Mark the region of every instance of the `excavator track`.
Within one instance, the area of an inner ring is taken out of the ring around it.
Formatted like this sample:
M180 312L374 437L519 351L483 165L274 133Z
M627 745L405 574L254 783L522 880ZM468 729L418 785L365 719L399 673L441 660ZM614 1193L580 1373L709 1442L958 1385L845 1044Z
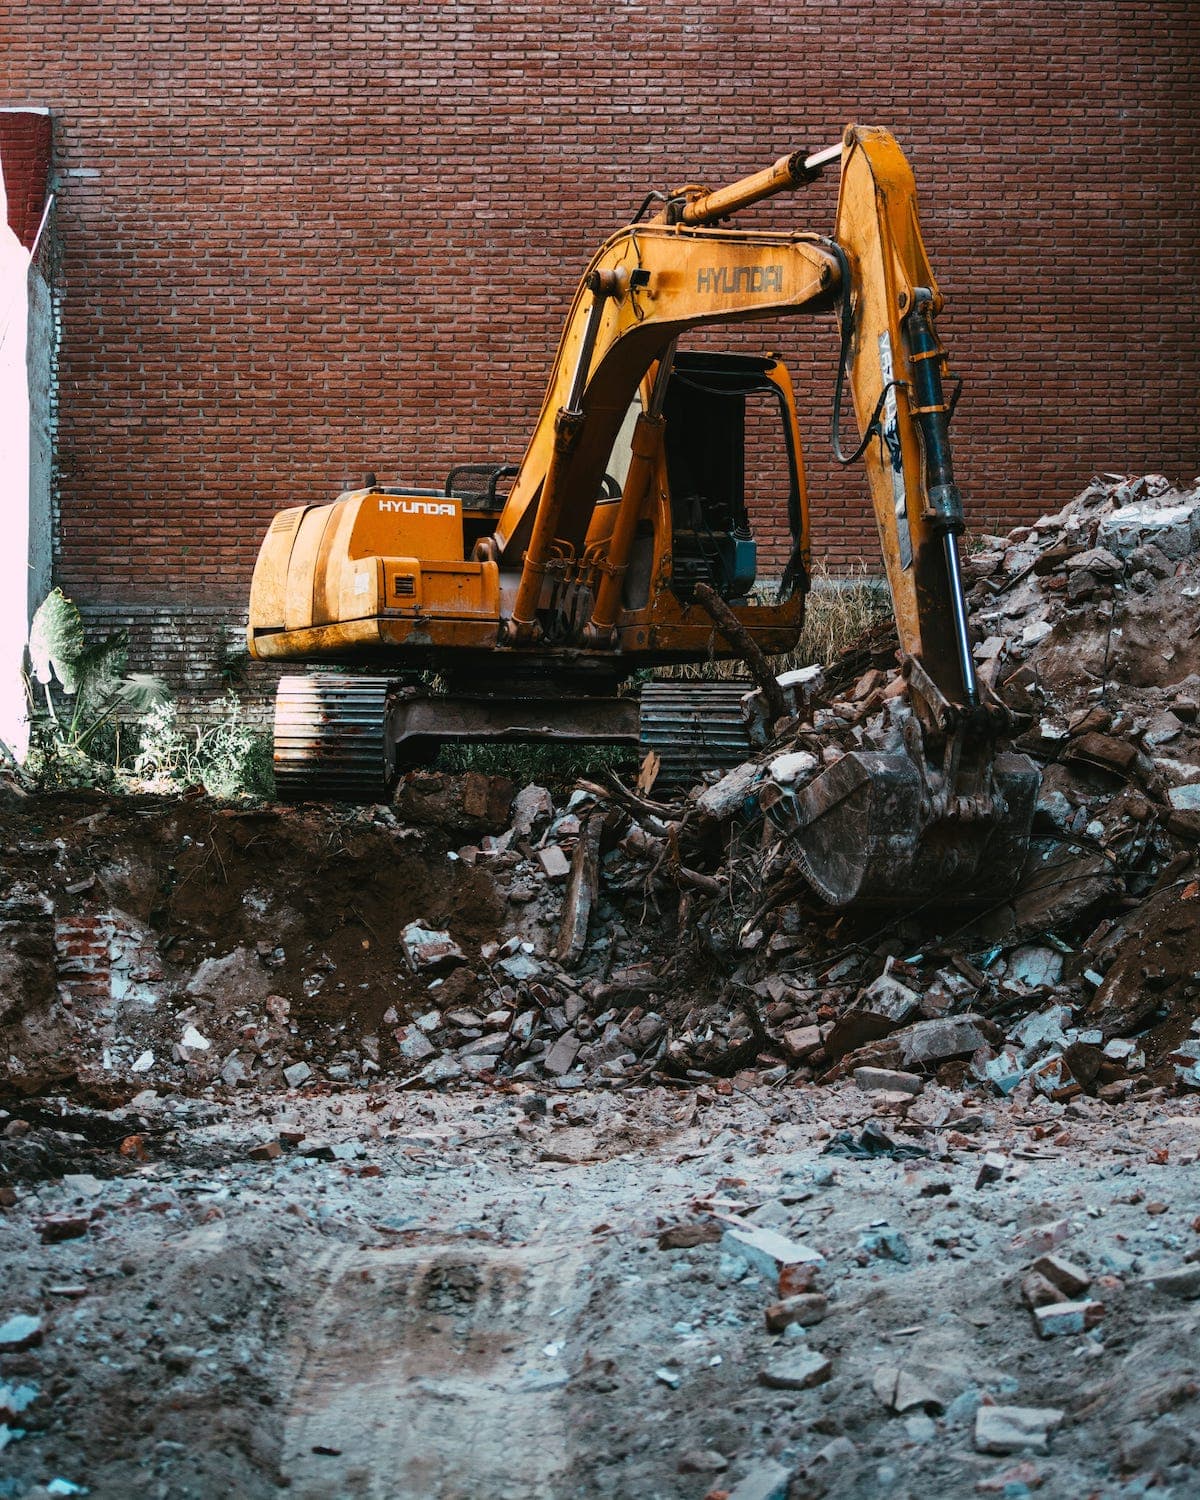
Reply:
M642 687L640 705L639 749L642 756L652 749L661 759L656 788L682 787L694 784L704 771L723 771L743 763L753 752L748 723L742 711L742 699L755 688L749 681L706 683L683 681L651 681Z
M387 703L390 684L387 678L318 673L281 677L276 694L274 724L274 770L278 797L283 801L327 800L369 803L388 801L393 774L387 725Z

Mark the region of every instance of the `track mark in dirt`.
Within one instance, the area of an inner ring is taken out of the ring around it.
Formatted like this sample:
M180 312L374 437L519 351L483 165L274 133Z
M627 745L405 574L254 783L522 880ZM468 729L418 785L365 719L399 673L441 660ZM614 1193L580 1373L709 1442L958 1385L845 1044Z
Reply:
M306 1500L477 1500L481 1475L493 1500L551 1500L561 1493L571 1454L562 1396L568 1376L565 1336L585 1304L591 1273L582 1249L563 1247L501 1250L495 1248L355 1250L330 1258L321 1278L328 1288L303 1331L296 1377L285 1422L283 1468L291 1494Z

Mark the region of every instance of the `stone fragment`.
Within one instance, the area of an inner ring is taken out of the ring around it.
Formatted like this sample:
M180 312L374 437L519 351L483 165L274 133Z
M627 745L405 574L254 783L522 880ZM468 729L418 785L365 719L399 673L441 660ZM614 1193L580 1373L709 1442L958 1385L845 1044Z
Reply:
M980 1048L999 1038L996 1028L981 1016L968 1012L960 1014L916 1022L893 1035L892 1041L899 1043L901 1060L907 1067L923 1064L935 1064L957 1057L969 1056Z
M1145 1278L1145 1284L1153 1290L1168 1296L1185 1300L1190 1300L1200 1296L1200 1262L1158 1272Z
M586 949L592 913L599 895L599 864L600 842L605 820L603 813L589 814L573 853L570 874L564 894L561 920L554 952L555 960L569 969L578 962Z
M727 1494L726 1500L787 1500L794 1471L774 1461L758 1462Z
M880 1366L872 1374L872 1389L887 1409L899 1414L918 1409L928 1414L941 1415L946 1405L931 1384L917 1371L895 1366Z
M771 778L779 784L790 785L816 771L820 765L819 759L808 751L796 751L777 756L769 763L768 771Z
M791 1325L810 1326L822 1321L828 1313L827 1297L819 1293L801 1293L771 1304L765 1310L765 1320L768 1331L778 1334Z
M239 947L224 955L202 961L189 980L185 990L190 996L216 1000L223 1006L258 1004L271 989L271 977L254 951L245 947Z
M1128 556L1137 546L1152 543L1171 561L1180 561L1196 551L1200 536L1200 499L1179 497L1179 503L1166 505L1153 498L1119 508L1102 519L1097 538L1098 543L1123 557Z
M1144 1470L1160 1474L1165 1470L1189 1461L1193 1454L1193 1440L1191 1434L1177 1421L1169 1417L1147 1424L1138 1423L1120 1437L1119 1466L1126 1473ZM1161 1493L1170 1494L1170 1490L1162 1488Z
M920 1004L920 996L893 976L890 971L885 971L861 992L856 1003L856 1008L873 1015L881 1016L898 1025L902 1023L917 1010Z
M1052 987L1058 983L1062 975L1064 957L1052 949L1040 945L1030 944L1017 948L1009 955L1008 964L1009 978L1030 988Z
M103 1192L103 1182L91 1174L82 1173L78 1174L68 1174L63 1175L62 1182L64 1188L75 1195L83 1197L97 1197Z
M774 1389L803 1390L827 1382L832 1374L832 1364L829 1358L815 1350L801 1349L766 1366L760 1371L759 1380L764 1385Z
M981 1405L976 1412L974 1443L979 1452L1003 1455L1025 1451L1044 1453L1048 1451L1050 1434L1062 1424L1066 1413L1059 1409L993 1405Z
M1048 620L1032 621L1023 628L1020 640L1023 646L1030 647L1037 645L1051 633L1053 628Z
M43 1336L43 1326L40 1318L23 1314L17 1314L8 1318L0 1327L0 1352L11 1352L32 1347L41 1343Z
M728 772L714 785L706 788L696 799L696 808L703 817L715 820L727 819L740 811L761 776L761 767L757 761L750 760Z
M289 1087L295 1088L300 1086L310 1078L312 1071L308 1064L301 1060L288 1066L283 1069L283 1076Z
M1008 1165L1008 1159L1000 1153L986 1153L979 1167L974 1186L977 1191L983 1187L1002 1180Z
M802 1060L819 1050L822 1045L822 1039L819 1027L815 1024L791 1029L783 1033L783 1042L789 1053L798 1060Z
M1075 1233L1075 1226L1070 1219L1059 1219L1036 1224L1014 1236L1010 1241L1007 1250L1008 1256L1016 1258L1029 1258L1048 1253Z
M0 1422L13 1422L37 1399L39 1392L36 1386L25 1384L16 1385L0 1382Z
M1077 1301L1052 1303L1034 1309L1035 1326L1039 1337L1045 1339L1082 1333L1094 1326L1102 1319L1104 1311L1103 1304L1089 1299Z
M575 1032L567 1030L552 1045L543 1062L542 1066L546 1072L558 1076L567 1074L574 1064L582 1043L581 1039Z
M297 1153L307 1159L321 1161L331 1161L335 1159L335 1149L332 1143L316 1139L305 1138L300 1141L296 1147Z
M435 973L454 968L466 962L464 953L451 937L448 931L429 928L419 921L413 921L406 925L401 931L401 945L410 966L414 972Z
M863 1091L885 1090L906 1095L915 1095L921 1093L924 1087L924 1080L918 1075L892 1070L865 1066L853 1069L854 1083Z
M775 1281L780 1297L788 1297L810 1290L813 1267L823 1264L824 1258L819 1252L790 1239L769 1228L740 1224L726 1229L721 1242L724 1250L748 1263L755 1271Z
M533 979L541 974L542 966L537 959L522 951L498 960L495 966L507 979L518 982Z
M70 1239L81 1238L87 1234L90 1221L87 1215L79 1214L60 1213L45 1215L37 1221L39 1236L42 1243L47 1244L59 1243Z
M486 1033L482 1036L469 1042L459 1050L458 1054L461 1059L468 1056L483 1055L497 1055L503 1051L509 1040L509 1035L506 1030Z
M861 1252L883 1259L889 1259L901 1264L908 1264L911 1260L911 1251L905 1236L899 1231L886 1226L865 1231L859 1235L858 1248Z
M190 1051L207 1051L211 1046L210 1040L205 1037L192 1025L186 1026L179 1043L181 1047Z
M543 872L547 878L557 881L566 879L570 870L570 862L562 848L556 844L551 844L537 851L537 857Z
M393 1034L400 1055L410 1061L422 1061L433 1055L436 1049L422 1029L414 1023L405 1027L397 1028Z
M434 1058L424 1066L416 1076L422 1082L432 1086L454 1081L462 1077L464 1073L462 1065L453 1057L447 1055Z
M658 1249L665 1250L694 1248L700 1245L719 1242L721 1238L721 1231L718 1225L710 1222L686 1223L669 1226L660 1232L657 1239Z
M1024 1461L975 1482L975 1492L986 1495L997 1494L1004 1496L1022 1496L1030 1490L1040 1487L1045 1477L1043 1471L1031 1462Z
M716 1473L724 1471L728 1466L728 1460L720 1453L712 1449L691 1449L682 1454L677 1464L677 1471L681 1473Z
M513 800L511 810L511 830L516 841L527 841L553 818L554 811L553 799L547 789L534 783L520 789Z
M1068 572L1084 570L1094 575L1097 579L1110 580L1119 579L1124 573L1124 561L1106 548L1097 546L1075 554L1066 560L1065 567Z

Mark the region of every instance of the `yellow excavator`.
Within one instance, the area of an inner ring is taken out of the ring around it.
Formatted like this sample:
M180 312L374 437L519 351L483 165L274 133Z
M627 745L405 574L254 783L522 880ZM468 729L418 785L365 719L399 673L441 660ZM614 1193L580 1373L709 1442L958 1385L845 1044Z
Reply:
M976 680L958 546L965 520L950 453L946 358L933 322L943 303L921 239L911 167L887 130L851 125L834 148L785 156L764 171L712 192L697 184L649 195L633 222L603 243L580 282L564 326L539 418L520 464L470 463L454 468L441 488L374 484L277 513L263 542L252 581L248 637L253 657L325 669L280 678L275 721L275 776L284 797L381 801L403 771L448 742L572 739L694 752L715 766L747 757L742 684L648 683L639 702L619 689L637 669L745 653L747 640L766 654L789 651L801 635L810 571L808 496L792 382L779 357L682 348L693 331L835 311L840 329L840 362L832 405L834 453L866 469L898 631L905 687L889 749L848 753L798 793L782 791L769 813L791 833L813 887L834 905L937 894L994 896L1013 883L1025 854L1039 779L1033 762L1002 747L1012 730L1005 708ZM728 227L739 210L814 180L835 160L842 168L834 235ZM765 466L784 495L792 550L776 600L756 598L756 549L747 497ZM841 451L840 399L848 379L861 440L851 454ZM761 456L764 407L775 432L772 452ZM758 472L748 472L748 432Z

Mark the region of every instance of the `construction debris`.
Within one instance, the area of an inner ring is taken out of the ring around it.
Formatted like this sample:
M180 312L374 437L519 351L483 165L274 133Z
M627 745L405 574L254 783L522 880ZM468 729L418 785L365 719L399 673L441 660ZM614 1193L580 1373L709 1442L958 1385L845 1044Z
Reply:
M373 1438L342 1409L290 1419L303 1439L241 1427L225 1386L318 1412L347 1365L405 1380L421 1460L479 1399L471 1360L479 1357L508 1451L515 1392L535 1392L541 1420L566 1410L583 1465L539 1492L692 1494L714 1480L730 1495L954 1493L1102 1492L1122 1475L1190 1494L1200 1465L1194 1437L1200 1225L1188 1186L1200 1156L1200 490L1106 477L1038 525L978 539L969 557L981 679L1021 720L1020 747L1043 767L1030 856L1015 890L979 908L907 898L882 912L832 912L812 890L780 806L847 754L887 745L896 723L895 643L872 636L841 662L780 679L787 713L759 726L760 751L685 793L609 773L567 791L435 770L411 773L394 805L349 812L63 793L1 796L0 1214L13 1229L0 1336L0 1443L42 1487L86 1418L55 1415L47 1391L84 1388L93 1427L125 1385L144 1390L158 1451L115 1427L103 1485L127 1494L156 1463L180 1492L274 1493L281 1466L298 1492L350 1492ZM294 1304L287 1372L261 1353ZM663 1416L661 1454L628 1425L650 1405ZM250 1466L181 1477L201 1449ZM214 1441L172 1437L194 1408L216 1427ZM520 1328L511 1341L486 1323L508 1297ZM343 1277L327 1311L312 1292ZM531 1428L527 1451L554 1453Z

